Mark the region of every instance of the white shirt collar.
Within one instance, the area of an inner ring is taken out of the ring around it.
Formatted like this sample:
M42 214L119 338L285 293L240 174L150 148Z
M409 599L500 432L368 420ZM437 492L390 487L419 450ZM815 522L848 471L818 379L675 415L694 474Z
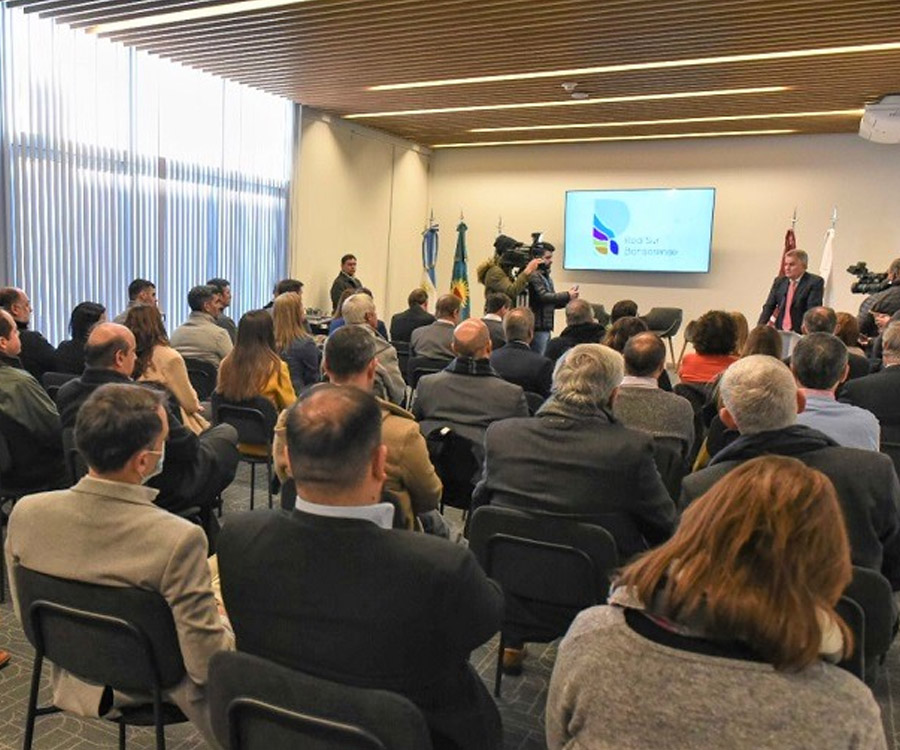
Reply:
M622 387L658 388L658 382L656 378L645 376L639 376L625 375L621 383Z
M359 506L336 506L313 503L304 500L298 496L295 503L295 508L302 512L325 517L358 519L369 521L384 529L389 529L393 528L394 506L389 503L382 503Z

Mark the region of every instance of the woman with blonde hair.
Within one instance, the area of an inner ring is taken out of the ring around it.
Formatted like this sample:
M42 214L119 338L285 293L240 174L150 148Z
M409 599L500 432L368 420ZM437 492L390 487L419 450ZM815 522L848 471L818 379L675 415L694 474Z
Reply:
M301 295L297 293L284 293L275 299L272 311L276 349L288 366L294 391L298 393L308 385L316 383L321 379L320 372L321 354L314 340L305 328L305 313Z
M137 304L128 309L124 324L135 335L137 356L133 378L139 382L152 382L162 385L174 395L179 404L183 425L198 435L209 428L210 424L203 416L198 396L190 381L182 355L170 346L159 308L155 305Z
M791 458L767 456L740 465L688 507L673 538L624 568L607 605L580 612L559 648L548 697L546 731L549 748L600 747L643 748L655 747L736 750L763 748L885 748L885 740L878 706L866 685L846 671L827 663L851 652L852 634L833 608L852 577L847 534L833 485L824 475Z

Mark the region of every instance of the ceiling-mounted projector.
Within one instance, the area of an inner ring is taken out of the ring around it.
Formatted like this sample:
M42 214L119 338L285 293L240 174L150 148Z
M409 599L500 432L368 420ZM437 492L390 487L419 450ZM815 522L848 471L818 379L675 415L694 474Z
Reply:
M882 97L879 101L866 105L859 129L859 136L873 142L885 144L900 144L900 94L890 94Z

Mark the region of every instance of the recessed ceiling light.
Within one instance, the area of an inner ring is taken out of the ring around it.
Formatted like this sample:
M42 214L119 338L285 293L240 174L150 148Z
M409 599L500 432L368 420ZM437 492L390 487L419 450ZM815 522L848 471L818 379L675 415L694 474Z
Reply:
M86 28L89 33L99 34L110 33L167 24L171 24L267 9L300 4L311 0L243 0L241 1L174 11L137 18L100 24Z
M900 41L887 43L854 45L810 49L792 50L776 52L737 54L674 60L614 64L601 66L497 75L491 75L378 85L367 87L371 91L381 91L448 86L505 81L526 80L579 76L631 71L716 65L734 63L803 58L849 54L873 53L900 50Z
M577 100L584 100L589 98L589 93L582 91L575 91L571 93L571 98Z
M772 93L777 93L789 90L789 86L769 86L761 87L681 92L658 94L647 94L594 98L583 100L568 100L488 105L479 105L365 113L346 114L344 119L363 119L463 112L507 110L602 104L607 103L696 98L718 96Z
M700 132L694 133L621 136L522 140L435 144L431 145L433 149L521 145L550 144L627 141L722 137L772 135L788 134L799 132L794 129L769 129L767 130L743 131Z
M612 121L588 123L554 124L543 125L473 128L466 131L472 133L509 132L581 129L658 125L755 120L841 116L847 116L860 117L864 113L864 109L846 109L844 110L796 112L790 113L774 113L743 115L732 115L628 121Z

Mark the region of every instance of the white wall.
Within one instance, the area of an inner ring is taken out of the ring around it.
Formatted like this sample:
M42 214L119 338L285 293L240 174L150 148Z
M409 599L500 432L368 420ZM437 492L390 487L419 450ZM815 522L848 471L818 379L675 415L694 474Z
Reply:
M391 312L406 308L406 296L421 278L421 233L427 220L430 158L426 149L414 150L414 144L335 118L325 118L314 110L303 108L292 201L290 276L303 280L305 305L330 312L329 288L340 267L340 257L349 251L358 257L358 277L373 291L380 316L389 320Z
M469 271L474 313L483 307L483 288L475 281L475 268L491 251L500 215L505 233L527 242L532 231L543 230L548 241L563 249L564 194L569 189L711 186L717 188L711 270L710 274L654 274L565 271L559 256L552 271L558 289L579 283L583 297L608 306L621 298L633 298L644 312L652 306L684 307L685 322L712 308L743 311L753 325L776 272L785 233L795 206L798 211L797 244L810 253L810 270L818 270L824 237L834 205L838 211L834 269L836 308L855 312L863 297L849 293L850 277L843 269L857 260L866 260L871 269L884 270L892 258L900 255L900 147L872 145L853 135L822 135L740 138L620 144L579 144L436 150L432 158L431 197L443 234L437 286L441 292L449 285L456 225L462 209L468 226ZM557 332L565 324L561 313L557 319Z

